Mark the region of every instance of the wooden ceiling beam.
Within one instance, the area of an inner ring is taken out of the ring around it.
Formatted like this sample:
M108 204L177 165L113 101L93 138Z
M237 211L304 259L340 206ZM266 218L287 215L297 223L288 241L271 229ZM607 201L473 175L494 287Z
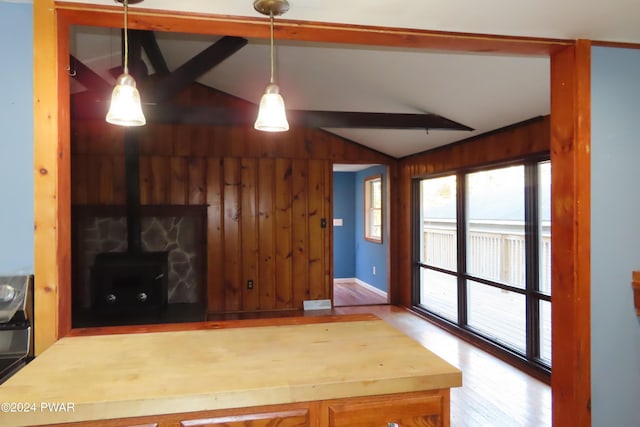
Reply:
M377 113L333 111L315 111L287 110L289 125L301 128L365 128L388 129L418 129L459 130L470 131L475 130L467 126L434 114ZM249 103L231 106L195 106L164 104L143 104L143 110L148 123L205 125L212 126L252 126L257 116L258 106ZM72 96L72 119L94 119L102 117L106 114L107 106L105 102L96 102L85 94L81 93Z
M72 55L70 55L69 61L69 65L72 77L78 81L90 91L99 94L109 93L113 87L99 75Z
M311 111L291 110L286 112L290 121L302 127L315 128L359 128L382 129L439 129L472 131L472 128L435 114L427 113L388 113L366 112L328 111Z
M194 82L200 76L222 62L247 44L247 40L239 37L231 37L225 36L209 47L185 63L177 69L168 75L153 82L150 87L146 87L144 92L148 93L148 102L160 102L169 99Z
M136 36L140 41L143 48L154 70L156 75L166 75L170 73L168 66L158 44L157 40L153 31L145 30L131 30L130 34L136 34Z

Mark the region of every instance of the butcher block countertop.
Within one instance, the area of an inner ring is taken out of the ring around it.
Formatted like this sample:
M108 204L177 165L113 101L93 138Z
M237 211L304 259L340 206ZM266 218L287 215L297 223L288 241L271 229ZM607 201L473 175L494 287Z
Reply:
M0 425L32 425L117 418L265 405L449 388L461 386L462 376L460 371L381 319L305 324L294 324L106 335L65 337L58 341L0 387Z

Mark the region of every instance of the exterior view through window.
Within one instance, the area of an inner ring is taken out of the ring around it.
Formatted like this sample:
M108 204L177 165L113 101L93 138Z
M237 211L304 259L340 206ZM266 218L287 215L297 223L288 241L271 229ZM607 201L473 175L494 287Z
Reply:
M382 177L378 174L377 176L366 178L364 181L364 187L365 225L365 239L373 242L382 243Z
M551 168L550 161L535 161L416 180L414 184L415 214L415 246L414 303L416 308L430 316L454 326L465 332L479 337L544 371L551 371L551 243L550 202Z

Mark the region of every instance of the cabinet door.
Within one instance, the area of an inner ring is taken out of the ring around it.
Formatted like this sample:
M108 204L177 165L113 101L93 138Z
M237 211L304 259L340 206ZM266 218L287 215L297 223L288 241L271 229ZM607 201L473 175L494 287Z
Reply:
M300 409L296 410L290 410L275 412L269 412L228 416L223 416L182 421L180 426L187 427L305 427L310 426L308 409Z
M387 427L393 423L399 427L449 427L448 407L445 396L429 394L431 395L405 397L401 395L392 395L369 399L352 399L333 402L327 402L326 411L323 415L327 417L327 425L331 427Z

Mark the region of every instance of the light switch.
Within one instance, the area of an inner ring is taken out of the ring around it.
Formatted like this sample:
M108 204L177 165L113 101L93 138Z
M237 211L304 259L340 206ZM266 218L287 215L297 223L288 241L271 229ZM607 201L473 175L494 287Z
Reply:
M343 226L343 219L341 218L334 218L333 221L333 225L336 226Z

